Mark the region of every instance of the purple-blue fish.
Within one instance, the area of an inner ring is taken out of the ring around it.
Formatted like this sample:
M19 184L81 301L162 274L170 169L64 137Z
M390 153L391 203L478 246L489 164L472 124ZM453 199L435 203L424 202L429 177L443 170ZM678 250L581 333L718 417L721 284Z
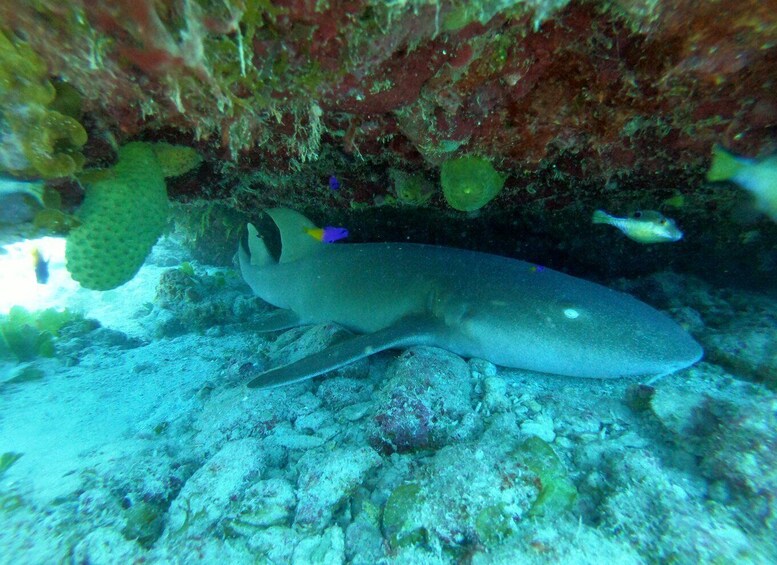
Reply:
M327 226L323 228L309 228L305 230L310 236L324 243L332 243L345 238L349 235L347 228L341 227Z

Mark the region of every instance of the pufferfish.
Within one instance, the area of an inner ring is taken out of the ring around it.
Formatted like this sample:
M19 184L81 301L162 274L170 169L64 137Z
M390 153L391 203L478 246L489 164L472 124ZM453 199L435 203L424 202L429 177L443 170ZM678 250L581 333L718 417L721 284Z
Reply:
M683 233L672 219L666 217L658 211L650 210L638 210L623 218L615 217L601 210L596 210L593 215L592 220L594 224L609 224L621 230L628 238L640 243L651 243L674 242L679 240L683 237Z

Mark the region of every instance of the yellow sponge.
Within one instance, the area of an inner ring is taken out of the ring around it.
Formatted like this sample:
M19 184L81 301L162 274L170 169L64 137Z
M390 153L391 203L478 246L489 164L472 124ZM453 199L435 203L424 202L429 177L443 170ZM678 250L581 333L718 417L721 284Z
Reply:
M67 239L66 256L67 267L73 278L86 288L97 290L109 290L127 282L135 275L166 226L168 209L168 200L162 167L155 154L152 143L130 143L120 149L118 163L113 169L113 174L88 186L83 204L76 215L82 224L70 232Z

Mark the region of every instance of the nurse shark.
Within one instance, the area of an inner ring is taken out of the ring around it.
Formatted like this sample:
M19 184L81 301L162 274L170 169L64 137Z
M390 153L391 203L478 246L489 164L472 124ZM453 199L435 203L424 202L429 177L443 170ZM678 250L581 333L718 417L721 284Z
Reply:
M624 293L527 262L489 254L439 246L403 243L325 244L306 233L316 226L303 215L284 207L265 210L279 228L282 248L279 261L273 258L255 227L248 223L248 249L239 244L238 259L243 278L258 297L279 308L258 331L271 331L300 325L333 322L361 334L295 362L263 373L247 384L252 388L270 388L309 379L387 349L422 345L442 348L467 358L482 358L500 366L573 377L600 378L666 375L692 365L702 357L703 351L688 333L666 315Z

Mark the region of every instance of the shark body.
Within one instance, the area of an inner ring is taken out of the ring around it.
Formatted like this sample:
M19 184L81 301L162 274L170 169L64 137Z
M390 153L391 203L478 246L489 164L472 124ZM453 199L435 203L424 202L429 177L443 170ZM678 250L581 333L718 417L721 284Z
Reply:
M349 244L327 245L311 239L304 231L314 224L293 210L278 208L267 211L280 229L283 250L279 262L272 259L253 225L249 225L249 253L241 245L238 251L241 273L256 295L282 309L265 329L279 329L296 325L335 322L362 335L291 364L268 371L249 383L249 387L268 388L308 379L386 349L422 345L438 346L464 357L482 358L501 366L576 377L607 378L669 374L697 362L703 354L701 347L669 317L628 295L556 271L505 257L439 246L399 243Z

